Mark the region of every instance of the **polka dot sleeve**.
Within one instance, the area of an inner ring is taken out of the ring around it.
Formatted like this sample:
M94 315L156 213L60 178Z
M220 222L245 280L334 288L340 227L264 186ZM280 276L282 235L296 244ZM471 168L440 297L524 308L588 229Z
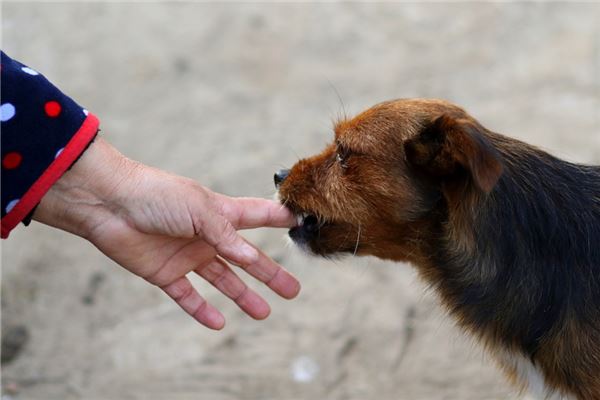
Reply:
M48 190L77 159L92 141L98 130L99 122L97 118L61 92L38 72L12 59L3 52L1 54L0 130L2 163L1 178L1 237L6 238L12 229L27 218Z

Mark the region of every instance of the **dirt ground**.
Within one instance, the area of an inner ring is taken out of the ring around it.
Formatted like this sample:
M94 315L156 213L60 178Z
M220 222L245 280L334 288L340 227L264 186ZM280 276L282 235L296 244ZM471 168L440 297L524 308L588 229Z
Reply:
M531 142L573 161L600 164L600 3L388 3L384 4L48 3L2 3L2 47L8 54L41 71L65 91L101 118L103 134L129 157L197 180L217 191L232 195L273 196L272 172L320 149L331 137L331 121L345 110L349 115L382 100L401 97L441 97L461 104L489 128ZM2 328L6 344L2 368L3 400L32 399L281 400L304 399L518 399L493 364L473 341L463 336L438 306L436 297L420 282L409 265L386 263L373 259L346 259L331 263L302 255L285 245L285 230L257 230L245 234L300 278L304 290L294 302L277 299L261 287L253 285L271 301L273 313L265 322L254 322L203 282L197 282L206 297L225 312L228 326L219 333L199 327L157 289L120 269L86 242L35 223L15 230L2 245Z

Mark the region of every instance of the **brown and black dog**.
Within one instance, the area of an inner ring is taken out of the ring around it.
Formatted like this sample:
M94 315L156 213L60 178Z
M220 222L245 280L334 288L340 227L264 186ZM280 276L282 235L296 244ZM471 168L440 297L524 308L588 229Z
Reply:
M335 124L335 142L318 155L298 161L290 170L279 171L275 176L281 202L298 216L298 225L289 231L290 237L301 247L315 254L327 257L347 253L413 263L424 279L436 289L445 305L460 325L480 339L515 383L543 398L600 399L600 167L569 163L527 144L490 131L459 107L441 100L405 99L381 103L355 117Z

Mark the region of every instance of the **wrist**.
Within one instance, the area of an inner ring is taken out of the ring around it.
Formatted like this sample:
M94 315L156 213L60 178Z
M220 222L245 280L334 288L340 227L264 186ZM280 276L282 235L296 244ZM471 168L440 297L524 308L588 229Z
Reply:
M51 188L42 199L33 216L34 220L87 238L95 228L118 210L119 206L117 192L118 188L132 170L130 164L136 164L125 157L101 137L97 138L74 164Z

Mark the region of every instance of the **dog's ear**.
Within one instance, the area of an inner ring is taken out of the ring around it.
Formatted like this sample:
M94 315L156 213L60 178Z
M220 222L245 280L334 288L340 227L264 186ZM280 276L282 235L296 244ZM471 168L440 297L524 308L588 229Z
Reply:
M475 122L465 119L459 119L446 115L442 115L436 119L419 134L405 142L405 152L407 160L411 165L435 179L443 180L457 177L466 172L471 178L476 187L487 193L491 191L502 174L503 168L501 156L482 132L482 128Z

